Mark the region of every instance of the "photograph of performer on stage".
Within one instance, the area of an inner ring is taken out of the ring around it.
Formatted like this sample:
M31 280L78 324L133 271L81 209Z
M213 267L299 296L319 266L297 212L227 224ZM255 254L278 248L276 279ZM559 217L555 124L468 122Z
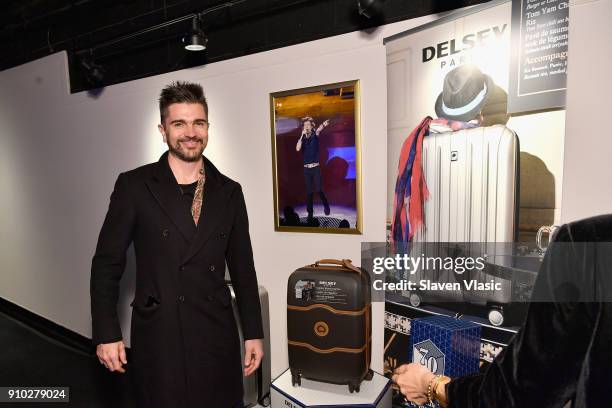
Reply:
M302 132L296 144L296 151L302 151L304 163L304 176L306 188L308 221L313 222L313 193L317 191L324 206L324 215L330 215L330 208L321 184L321 176L319 158L319 137L321 133L330 123L329 119L325 120L315 131L315 123L312 117L309 116L302 118L303 124Z
M272 138L274 162L275 229L280 231L361 233L359 187L360 179L358 153L358 114L357 81L342 83L271 94L272 120Z

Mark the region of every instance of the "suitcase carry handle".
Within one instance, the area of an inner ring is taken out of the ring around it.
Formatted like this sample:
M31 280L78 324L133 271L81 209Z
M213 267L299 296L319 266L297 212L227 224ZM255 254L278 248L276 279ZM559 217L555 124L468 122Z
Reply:
M361 270L360 270L351 263L353 262L349 259L338 260L334 259L323 259L315 262L314 267L318 267L323 264L330 264L335 265L342 266L353 271L361 274Z
M345 266L345 263L351 263L351 260L349 259L338 260L334 259L322 259L320 260L315 262L314 266L318 266L322 264L331 264L336 265Z

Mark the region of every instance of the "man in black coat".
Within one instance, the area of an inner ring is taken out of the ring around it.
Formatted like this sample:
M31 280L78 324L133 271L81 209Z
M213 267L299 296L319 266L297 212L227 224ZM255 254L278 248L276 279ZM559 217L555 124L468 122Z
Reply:
M259 367L263 354L263 333L257 281L253 260L245 202L240 185L225 176L202 154L208 141L208 106L200 85L177 81L163 89L159 100L161 119L159 130L169 149L157 162L120 174L115 185L92 263L91 278L91 303L93 338L99 360L111 371L125 372L123 365L127 363L121 329L116 311L120 281L126 262L126 250L133 241L136 257L136 287L132 310L130 370L137 383L137 403L143 407L242 407L242 376L251 374ZM231 296L224 279L226 261L235 291L245 342L245 361L242 369L239 339L231 304Z

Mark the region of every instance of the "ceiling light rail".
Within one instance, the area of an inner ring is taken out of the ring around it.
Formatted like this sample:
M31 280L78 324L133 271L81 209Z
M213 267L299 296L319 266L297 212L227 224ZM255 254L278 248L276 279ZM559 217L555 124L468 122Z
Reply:
M195 26L197 33L203 36L199 24L204 15L240 4L245 2L248 0L232 0L212 6L198 13L193 13L165 22L125 35L106 41L84 49L75 51L76 55L87 53L92 54L97 50L103 48L128 40L132 39L151 32L156 31L187 20L192 20L192 30L187 38L189 40L193 39ZM199 41L204 43L204 48L207 41L205 37L201 37Z

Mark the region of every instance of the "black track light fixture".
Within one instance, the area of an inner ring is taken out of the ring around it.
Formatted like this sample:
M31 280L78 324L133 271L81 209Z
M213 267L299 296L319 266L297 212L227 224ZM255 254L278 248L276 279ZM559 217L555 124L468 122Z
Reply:
M200 19L198 15L197 15L192 18L192 26L190 31L188 35L183 37L184 49L191 51L201 51L206 49L207 44L208 40L203 31L200 27Z
M365 17L369 19L374 18L378 18L382 16L383 12L383 6L384 0L358 0L358 10L360 15Z
M93 57L93 53L89 55L87 55L80 58L80 65L85 75L87 82L93 86L98 86L102 85L105 77L106 71L100 64L96 63Z
M182 37L182 41L186 50L199 51L206 49L208 40L201 28L201 22L203 17L208 14L246 2L248 0L230 0L210 7L198 13L193 13L176 18L150 27L144 28L138 31L108 40L85 49L75 50L74 54L78 56L112 46L124 41L133 39L141 36L191 19L192 23L192 27L188 35Z

